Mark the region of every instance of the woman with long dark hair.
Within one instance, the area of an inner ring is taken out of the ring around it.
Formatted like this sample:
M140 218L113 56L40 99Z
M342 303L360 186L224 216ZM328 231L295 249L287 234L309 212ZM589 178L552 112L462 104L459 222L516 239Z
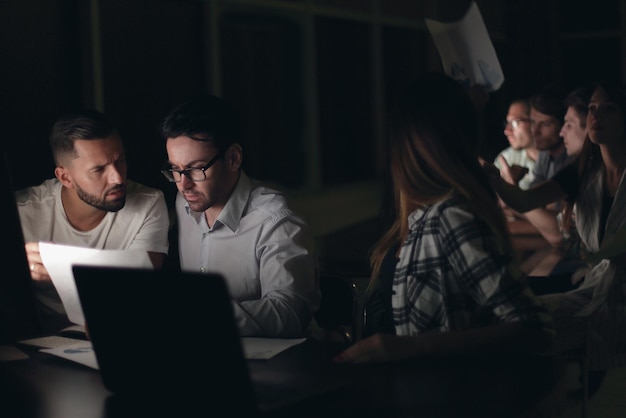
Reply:
M410 85L401 97L388 121L392 179L395 198L395 219L392 226L377 244L372 254L372 276L370 287L374 288L384 279L390 291L381 293L384 305L390 308L388 323L393 323L393 329L384 328L361 340L336 357L338 362L392 361L418 357L492 352L500 352L505 349L539 352L551 348L551 321L543 306L529 288L511 256L511 245L504 218L496 198L478 161L478 136L477 117L472 102L463 87L446 75L427 72ZM385 260L398 259L388 274L381 274Z

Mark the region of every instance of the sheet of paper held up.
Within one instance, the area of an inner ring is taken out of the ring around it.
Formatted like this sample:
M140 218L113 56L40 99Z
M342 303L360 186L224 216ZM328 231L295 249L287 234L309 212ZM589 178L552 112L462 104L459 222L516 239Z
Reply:
M78 264L100 266L110 266L153 269L153 266L146 251L140 250L103 250L39 242L39 248L43 263L46 268L59 295L70 321L83 327L85 322L76 287L72 270L72 265Z
M97 370L99 369L98 363L90 341L85 341L77 343L53 348L41 349L38 351L47 353L67 359Z
M425 19L427 27L432 36L440 55L445 73L468 87L478 84L484 86L486 91L491 92L498 90L504 81L504 76L498 59L481 15L476 3L473 1L464 17L457 22L445 23L429 19Z

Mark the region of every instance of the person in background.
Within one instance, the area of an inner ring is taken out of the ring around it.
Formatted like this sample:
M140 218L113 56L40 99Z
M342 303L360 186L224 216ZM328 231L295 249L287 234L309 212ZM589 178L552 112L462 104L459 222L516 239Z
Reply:
M550 178L570 161L561 137L560 132L566 110L564 103L565 96L560 89L548 86L531 97L530 102L531 108L530 112L531 130L535 147L540 151L533 172L533 179L529 187L534 186Z
M499 153L494 160L494 164L501 172L502 177L512 184L515 184L524 189L528 188L533 179L532 172L538 157L539 151L535 146L531 132L530 125L530 105L528 100L522 99L517 99L512 102L509 107L505 122L504 133L510 145Z
M545 251L535 253L534 258L539 259L528 272L529 276L536 276L537 280L531 280L531 286L536 293L547 293L553 291L555 285L558 289L575 288L576 280L572 281L572 275L585 263L581 261L581 254L584 250L574 226L574 222L568 222L569 227L565 230L563 216L574 216L574 211L562 209L556 216L556 222L544 222L544 235L560 237L553 240L553 245ZM569 160L572 161L581 151L584 143L587 139L586 119L589 101L593 92L593 88L587 85L572 90L565 98L566 113L564 117L564 122L560 132ZM533 211L542 213L546 216L552 217L552 212L545 209L540 208ZM541 280L545 277L550 277L551 281Z
M173 109L162 123L161 134L165 142L168 160L162 174L177 187L175 206L178 231L177 243L181 270L195 272L218 272L224 275L232 297L235 317L242 336L293 338L305 335L320 302L317 265L313 237L306 223L289 208L285 197L281 192L271 189L248 177L242 168L243 154L239 114L223 99L210 95L199 95Z
M551 254L543 260L539 269L543 269L547 266L554 265L546 275L553 278L560 277L565 280L566 289L570 285L574 288L577 284L576 278L571 276L586 264L581 259L584 253L584 247L580 240L573 218L565 224L564 217L575 217L574 205L566 205L557 215L557 224L562 236L561 244L555 248ZM587 138L587 127L586 123L589 102L594 90L591 86L584 86L571 91L565 99L565 104L567 108L562 129L560 131L568 157L572 161L579 155Z
M494 166L485 165L492 186L506 203L517 210L524 212L564 198L570 212L575 205L576 210L575 217L564 216L564 223L573 221L587 253L585 260L589 267L581 283L576 289L548 294L541 297L548 304L555 319L557 335L557 349L562 350L573 348L587 347L590 357L589 392L591 396L599 387L607 368L626 365L626 344L623 337L626 333L626 218L626 183L624 179L626 164L626 101L622 87L598 83L589 102L586 123L588 138L575 161L548 180L529 190L521 190L503 181Z
M587 124L588 104L594 89L590 86L584 86L575 89L569 93L565 99L566 111L563 124L560 132L566 152L570 160L581 152L584 144L587 138Z
M56 167L55 177L37 185L16 191L16 200L25 242L27 257L46 329L56 331L69 324L64 308L39 254L39 241L45 241L60 244L99 249L120 249L143 250L147 252L155 268L161 268L169 248L168 239L169 217L163 193L159 190L147 187L127 179L127 166L125 149L119 133L101 112L90 109L62 116L53 125L49 140Z
M405 90L389 120L391 170L395 194L395 221L389 231L381 237L373 251L370 288L390 289L378 293L380 298L391 297L378 305L391 307L391 311L378 313L392 318L380 322L395 325L393 330L382 329L358 341L335 358L336 362L349 363L396 361L412 358L500 352L504 350L527 352L543 352L551 349L552 333L551 320L544 307L527 286L525 279L511 258L511 245L504 216L478 162L478 134L476 112L463 87L442 73L426 73L418 78Z
M532 172L533 180L527 188L531 188L548 179L571 161L568 156L560 132L566 110L564 102L565 94L558 88L547 86L531 97L530 102L531 108L530 112L531 130L535 147L540 151L534 168ZM533 228L541 234L550 247L555 248L561 246L563 237L557 221L557 214L562 208L562 202L556 201L548 205L520 214ZM533 266L524 268L525 271L532 270Z
M500 171L502 177L508 182L524 189L528 188L534 178L533 172L539 152L535 145L531 131L530 116L530 104L528 99L516 99L510 104L505 121L504 134L511 145L497 155L493 163ZM500 205L508 221L507 226L512 234L530 234L539 235L540 233L535 226L528 221L525 216L514 211L499 200ZM519 253L525 253L535 254L537 250L534 243L526 247L518 248ZM524 259L522 265L522 269L530 262Z

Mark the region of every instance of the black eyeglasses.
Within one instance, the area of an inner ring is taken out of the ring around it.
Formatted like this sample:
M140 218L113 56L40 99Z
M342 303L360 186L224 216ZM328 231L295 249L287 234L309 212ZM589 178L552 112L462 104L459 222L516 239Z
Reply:
M528 119L513 119L515 120L507 121L505 120L503 123L504 128L506 128L510 125L513 129L517 129L520 125L522 123L526 122L530 122L530 120Z
M224 154L223 152L220 152L203 167L193 167L181 170L173 169L174 168L160 170L161 172L169 182L178 182L182 181L183 174L187 178L192 181L202 181L206 180L206 171L212 166L219 160L223 158Z

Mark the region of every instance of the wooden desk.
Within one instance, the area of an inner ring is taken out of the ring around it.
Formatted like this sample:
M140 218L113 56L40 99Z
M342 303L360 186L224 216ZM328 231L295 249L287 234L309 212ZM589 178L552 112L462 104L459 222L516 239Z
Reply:
M275 371L297 364L305 376L321 370L349 383L325 394L323 398L312 398L282 409L277 417L306 417L347 416L402 417L413 416L436 417L520 417L534 408L553 391L563 376L565 364L562 359L553 357L489 356L379 364L347 365L328 364L324 358L328 357L328 345L307 344L284 353L274 364L267 364ZM303 370L302 358L312 359ZM251 369L253 376L261 370L255 370L254 363ZM315 354L321 348L323 355Z
M562 372L559 362L552 358L501 358L497 357L389 364L341 365L332 363L331 358L342 349L342 345L308 341L265 361L256 360L247 362L259 402L260 415L266 417L322 417L359 414L390 417L416 415L434 417L512 417L527 409L553 388ZM0 416L8 418L112 418L136 416L151 416L150 413L163 413L159 398L155 397L130 409L116 401L103 386L97 371L43 353L33 353L30 359L0 364ZM209 406L199 398L192 415L204 415ZM195 376L186 385L200 384L208 376Z

